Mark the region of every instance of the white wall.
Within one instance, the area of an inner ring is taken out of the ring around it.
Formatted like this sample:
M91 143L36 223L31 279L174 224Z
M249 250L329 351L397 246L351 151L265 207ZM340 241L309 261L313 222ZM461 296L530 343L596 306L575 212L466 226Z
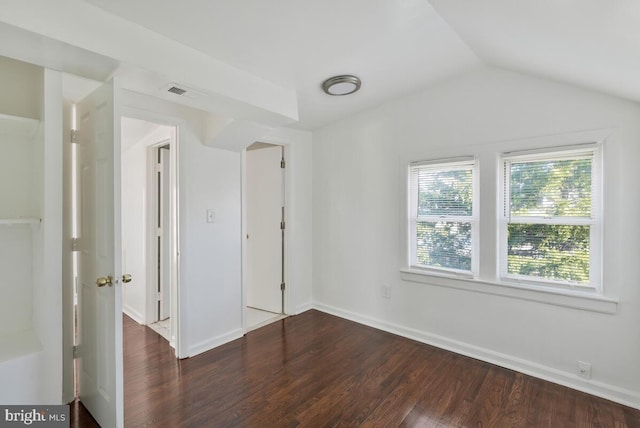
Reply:
M195 139L180 140L179 153L180 195L180 280L181 284L180 307L183 321L180 333L188 355L194 355L241 336L241 212L240 153L207 147ZM216 223L206 223L206 209L214 209L216 213Z
M123 287L123 311L140 324L147 324L150 318L147 312L147 224L146 220L150 209L148 195L148 175L147 171L148 147L171 138L173 132L172 127L159 125L157 128L131 146L123 149L122 158L122 232L123 254L123 271L132 275L132 281Z
M40 120L42 115L43 68L23 62L0 56L0 70L2 70L2 79L0 79L0 91L3 95L0 99L0 113L10 115Z
M441 85L346 119L313 132L313 300L317 308L571 386L640 408L640 335L637 330L640 323L640 288L637 279L640 274L640 228L636 220L640 205L638 160L640 153L640 109L639 105L582 89L504 71L484 68L445 82ZM493 144L598 128L615 128L605 151L604 289L607 297L620 298L615 314L598 313L518 299L401 280L400 268L408 263L403 258L406 227L406 169L409 162L465 152L473 154ZM576 377L576 360L592 362L592 380L586 381ZM381 285L392 286L392 299L381 298Z

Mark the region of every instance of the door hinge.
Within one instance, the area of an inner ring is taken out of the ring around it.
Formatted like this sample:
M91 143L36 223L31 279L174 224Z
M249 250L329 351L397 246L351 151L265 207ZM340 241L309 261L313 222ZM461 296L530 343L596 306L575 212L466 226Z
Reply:
M283 292L285 290L286 286L285 282L282 282L280 286L280 288Z
M157 301L161 301L162 299L162 294L163 293L159 292L157 294Z
M284 159L282 159L280 164L281 168L285 168L286 167L286 163Z
M78 138L78 130L72 129L70 132L71 143L73 144L77 144L79 143Z
M73 347L73 359L78 359L80 358L79 351L79 346L75 345Z
M286 226L285 222L283 220L280 224L280 228L281 230L285 230Z
M79 238L71 238L71 250L72 252L76 252L79 251L80 247L80 245Z

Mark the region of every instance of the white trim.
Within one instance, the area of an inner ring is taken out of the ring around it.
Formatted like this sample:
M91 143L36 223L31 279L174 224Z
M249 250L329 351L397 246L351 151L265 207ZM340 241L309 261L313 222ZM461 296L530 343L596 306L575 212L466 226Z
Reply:
M560 370L523 359L438 335L403 326L317 302L314 302L314 309L397 335L486 362L567 387L635 408L640 410L640 393L603 382L583 379L572 373Z
M293 315L298 315L303 313L314 308L313 302L310 301L310 302L305 303L296 307L294 312Z
M619 299L606 297L592 293L554 288L547 288L526 284L504 284L466 278L432 274L409 268L401 268L401 280L420 283L494 295L542 303L607 314L617 314Z
M548 155L553 155L554 159L561 159L565 158L570 159L580 158L581 155L588 159L592 157L591 153L597 148L601 141L594 139L593 142L566 145L514 151L506 151L501 154L505 157L504 158L520 160L522 162L533 162L539 160L544 160L548 158Z
M144 319L144 318L139 312L135 310L131 307L129 305L123 304L123 310L124 314L128 316L134 320L136 322L141 325L145 325L147 324Z
M475 156L461 156L459 157L439 159L433 159L411 162L409 167L432 167L433 169L440 170L458 169L462 166L467 166L475 163Z
M243 333L242 329L236 329L229 332L219 336L202 341L189 347L187 355L188 358L195 356L242 337Z

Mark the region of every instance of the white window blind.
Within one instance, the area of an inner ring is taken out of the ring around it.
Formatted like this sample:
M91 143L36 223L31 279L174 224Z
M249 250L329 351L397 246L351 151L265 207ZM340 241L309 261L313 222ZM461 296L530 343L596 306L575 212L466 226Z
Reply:
M503 248L501 252L501 268L503 277L537 281L574 286L597 287L599 271L598 267L599 251L599 169L596 160L597 152L596 147L525 155L504 156L504 195Z
M475 272L475 259L474 255L476 220L474 198L474 190L475 162L473 157L447 161L414 163L410 167L411 195L410 266L427 269L445 270L469 274Z

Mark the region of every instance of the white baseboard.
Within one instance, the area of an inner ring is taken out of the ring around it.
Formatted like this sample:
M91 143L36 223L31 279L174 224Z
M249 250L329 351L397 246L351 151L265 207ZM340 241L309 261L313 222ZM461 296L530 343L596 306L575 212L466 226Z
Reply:
M313 309L314 307L312 302L307 302L307 303L297 306L293 314L291 315L298 315L309 310Z
M441 336L395 324L318 302L313 302L313 308L323 312L343 318L381 330L483 361L516 371L622 404L633 408L640 409L640 393L595 380L585 380L572 373L566 372L516 357Z
M145 323L144 318L140 313L129 306L123 304L123 310L124 314L125 314L141 325L146 325L146 321Z
M187 353L188 357L192 357L234 340L239 338L243 336L242 329L237 329L228 333L209 339L200 342L194 345L189 347Z

